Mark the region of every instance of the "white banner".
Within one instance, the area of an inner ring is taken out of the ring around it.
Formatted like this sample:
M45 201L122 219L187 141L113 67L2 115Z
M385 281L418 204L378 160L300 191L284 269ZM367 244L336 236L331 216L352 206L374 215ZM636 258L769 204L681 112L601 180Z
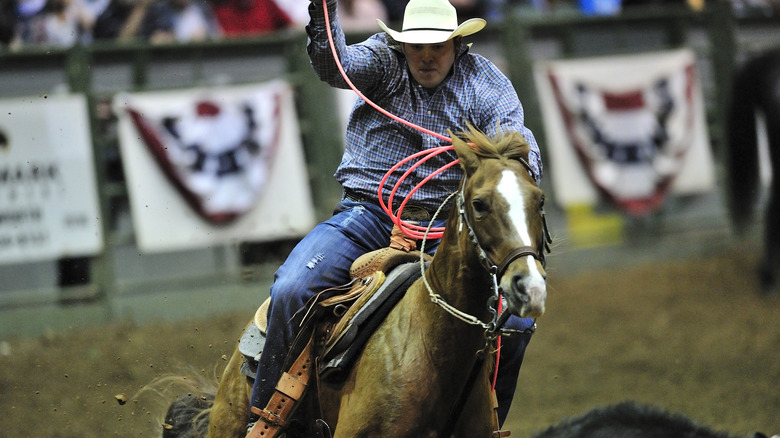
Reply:
M101 253L103 246L103 236L96 185L92 145L86 99L83 95L53 95L0 99L0 264L6 264L39 261L69 256L86 256Z
M115 97L114 108L119 117L119 133L122 157L129 191L137 244L142 252L170 251L243 241L267 241L300 236L308 232L314 225L314 213L291 88L281 80L259 85L194 89L127 94Z
M684 49L676 51L564 61L546 61L535 64L535 78L544 120L550 166L557 201L563 205L596 204L601 193L623 211L635 215L642 215L659 209L668 190L681 194L703 193L712 190L715 184L715 172L706 128L703 102L699 82L695 73L695 58L692 51Z

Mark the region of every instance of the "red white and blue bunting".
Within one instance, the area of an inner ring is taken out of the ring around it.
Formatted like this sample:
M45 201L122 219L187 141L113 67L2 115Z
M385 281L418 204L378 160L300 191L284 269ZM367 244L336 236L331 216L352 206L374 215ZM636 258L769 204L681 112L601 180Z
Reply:
M545 124L550 167L557 200L564 205L597 203L600 198L605 198L622 211L631 215L642 216L660 209L668 192L687 193L707 192L714 187L714 170L706 127L700 88L696 74L694 54L688 49L668 52L538 63L535 73Z

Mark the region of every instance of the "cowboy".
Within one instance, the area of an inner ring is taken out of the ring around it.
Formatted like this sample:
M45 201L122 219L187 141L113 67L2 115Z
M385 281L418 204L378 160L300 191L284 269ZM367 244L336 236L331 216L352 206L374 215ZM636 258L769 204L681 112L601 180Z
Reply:
M459 132L469 123L491 136L501 131L521 132L531 148L529 160L539 183L542 167L538 146L532 133L524 125L523 108L509 79L492 63L480 55L471 53L462 38L480 31L487 23L478 17L458 24L456 9L446 0L411 0L406 7L402 31L394 31L377 19L382 31L360 43L347 46L337 19L337 0L327 0L328 15L336 49L347 76L366 97L394 115L437 133ZM384 174L401 160L419 151L448 145L435 137L391 119L359 99L353 107L346 130L345 151L335 176L344 189L344 197L335 207L333 216L317 226L301 240L275 274L268 317L267 340L259 361L257 377L251 399L252 405L261 409L266 406L282 373L287 351L296 336L301 316L295 313L317 292L349 282L352 262L364 253L387 247L393 227L392 220L379 205L377 191ZM338 69L329 45L322 0L315 0L309 6L310 21L306 28L309 38L307 49L313 67L320 79L337 88L348 88ZM457 191L462 174L458 166L452 166L418 190L411 202L404 208L405 219L427 226L448 195ZM504 339L499 365L497 387L499 422L503 423L507 415L530 333ZM453 151L436 156L415 170L396 191L396 200L405 198L416 183L444 165L457 159ZM530 319L511 316L507 328L525 330L533 324ZM435 228L445 226L447 205L434 221ZM424 249L431 255L439 241L427 241ZM250 426L259 416L250 413ZM392 191L393 182L388 182L385 193Z

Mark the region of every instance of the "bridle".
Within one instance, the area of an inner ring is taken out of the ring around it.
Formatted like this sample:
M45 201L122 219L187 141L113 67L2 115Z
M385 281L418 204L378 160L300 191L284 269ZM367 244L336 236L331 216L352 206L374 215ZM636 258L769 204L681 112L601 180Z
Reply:
M462 186L457 199L457 203L460 217L459 232L462 232L463 223L466 225L468 235L472 243L476 249L481 262L486 269L490 272L497 268L496 276L501 277L509 264L518 258L526 256L531 256L540 261L544 267L546 263L545 251L549 253L550 249L549 245L552 241L549 233L543 208L544 204L544 196L540 206L540 212L542 220L544 237L544 248L538 249L531 246L522 246L514 249L504 257L503 261L499 265L493 262L481 246L471 225L466 214L465 207L465 190L466 178L464 177ZM533 170L526 160L520 157L515 158L533 175Z
M470 241L476 250L481 264L491 276L493 293L488 300L487 307L492 316L490 322L486 323L476 317L460 310L451 305L440 295L433 291L425 276L424 246L427 239L423 238L421 244L420 259L423 283L426 287L432 302L438 305L457 318L469 324L482 327L485 331L485 335L488 345L499 335L512 335L535 331L536 323L526 330L520 331L502 328L510 315L508 310L504 310L499 316L498 305L500 298L500 288L498 284L498 279L513 261L522 257L531 256L540 261L544 267L546 263L545 252L549 253L552 240L547 224L543 206L543 197L540 207L540 213L543 226L544 241L543 248L538 249L530 246L521 246L510 251L499 264L493 262L480 243L474 230L467 217L465 206L465 188L468 177L464 176L462 185L460 190L449 195L435 213L429 223L428 229L430 229L435 219L452 197L457 196L456 203L459 216L458 234L462 233L464 224ZM517 158L532 176L534 171L525 159L518 157Z

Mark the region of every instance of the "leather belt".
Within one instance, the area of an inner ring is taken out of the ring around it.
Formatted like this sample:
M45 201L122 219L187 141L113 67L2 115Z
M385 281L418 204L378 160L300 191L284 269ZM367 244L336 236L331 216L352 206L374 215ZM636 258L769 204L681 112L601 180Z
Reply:
M419 205L407 203L404 207L401 217L402 220L406 221L425 222L430 221L433 216L433 214ZM343 199L348 199L356 202L378 204L378 200L375 198L370 198L357 193L350 189L344 189L344 194Z

